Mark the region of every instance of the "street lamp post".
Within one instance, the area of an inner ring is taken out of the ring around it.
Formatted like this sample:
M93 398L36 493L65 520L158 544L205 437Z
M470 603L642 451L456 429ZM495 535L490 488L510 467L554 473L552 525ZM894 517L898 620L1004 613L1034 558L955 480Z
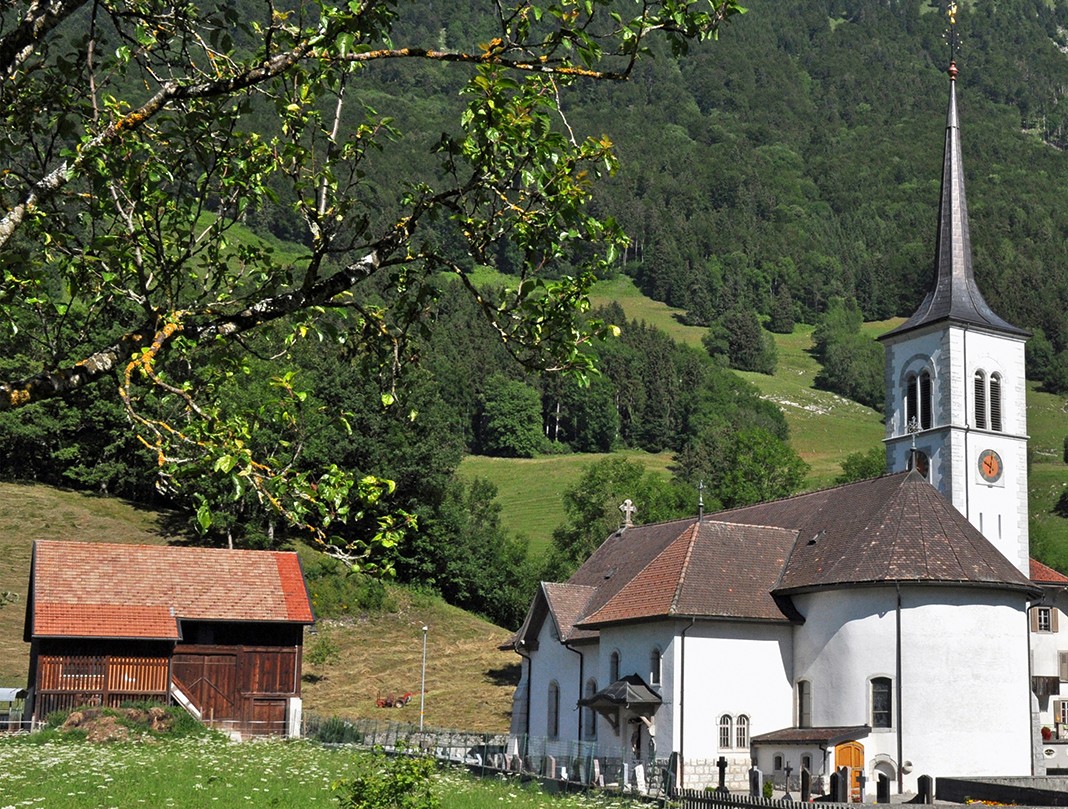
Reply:
M424 725L425 691L426 665L428 625L422 627L423 636L422 655L421 689L420 696L420 706L419 729L420 733L422 733Z

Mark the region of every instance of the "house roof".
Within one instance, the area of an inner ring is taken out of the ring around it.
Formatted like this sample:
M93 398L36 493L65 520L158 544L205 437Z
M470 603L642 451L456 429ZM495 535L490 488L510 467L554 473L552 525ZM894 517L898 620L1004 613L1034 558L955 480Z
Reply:
M949 321L978 326L1025 338L1030 333L1010 324L994 313L979 291L974 275L956 99L956 64L950 66L950 92L946 131L940 205L936 240L935 279L934 289L925 298L918 309L907 321L882 337L895 336L930 324Z
M1052 568L1032 558L1030 560L1030 579L1039 584L1068 585L1068 577Z
M905 472L718 513L708 517L626 528L611 535L564 585L543 584L516 639L534 640L546 615L552 615L562 641L594 638L599 627L635 621L680 617L758 621L803 621L791 604L790 595L823 588L864 586L889 583L946 584L1036 592L1036 586L1024 576L928 482L915 472Z
M180 640L179 620L310 623L314 620L298 557L292 552L232 550L182 547L48 541L34 543L26 633L28 638L59 637L126 638Z

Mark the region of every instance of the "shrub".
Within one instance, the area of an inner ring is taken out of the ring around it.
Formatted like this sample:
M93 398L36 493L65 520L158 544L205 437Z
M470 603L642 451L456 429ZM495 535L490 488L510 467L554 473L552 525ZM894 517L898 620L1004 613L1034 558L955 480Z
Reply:
M411 756L403 754L388 758L380 748L376 748L373 754L366 758L359 773L354 778L334 783L341 809L437 809L439 801L432 791L433 780L436 770L436 764L433 758L426 756Z
M321 743L330 744L361 743L364 736L349 722L337 717L330 717L320 725L316 733L316 737Z

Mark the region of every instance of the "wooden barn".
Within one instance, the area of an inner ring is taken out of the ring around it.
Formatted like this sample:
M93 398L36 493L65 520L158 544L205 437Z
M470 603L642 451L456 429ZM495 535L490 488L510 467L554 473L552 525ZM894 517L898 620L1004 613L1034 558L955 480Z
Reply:
M296 553L37 540L33 550L24 637L31 645L26 713L40 723L52 712L82 705L117 706L126 701L150 700L179 703L200 720L240 735L297 735L300 725L303 628L314 620L299 560Z

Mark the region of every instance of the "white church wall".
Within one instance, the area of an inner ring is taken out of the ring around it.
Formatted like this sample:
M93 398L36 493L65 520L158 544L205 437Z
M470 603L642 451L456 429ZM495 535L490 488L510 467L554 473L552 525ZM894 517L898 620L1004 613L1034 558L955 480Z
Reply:
M637 673L664 700L654 718L652 726L656 759L667 759L671 752L672 727L674 691L672 687L675 670L673 645L675 630L672 620L632 624L620 627L605 627L600 630L600 643L599 682L610 683L610 658L613 651L619 651L619 674L620 678ZM621 745L630 743L630 733L626 738L614 732L608 723L601 719L599 740L619 739ZM651 667L654 648L660 652L659 684L655 683ZM643 735L643 755L648 753L648 735Z
M901 757L910 770L904 778L905 791L915 791L918 775L1017 775L1030 773L1030 686L1027 664L1027 636L1023 596L1004 591L954 587L901 587L901 675L897 677L897 591L890 587L855 588L800 595L794 600L807 621L795 630L795 679L812 683L812 726L851 726L872 724L871 678L888 677L893 684L892 728L873 728L863 742L868 777L874 778L874 765L880 761L898 764L898 699L903 731Z
M692 625L680 623L674 655L679 676L674 682L676 688L684 688L684 701L675 706L672 748L682 754L686 788L718 786L717 760L721 755L728 761L727 786L735 790L747 790L747 773L751 763L750 746L737 744L737 722L743 716L748 724L748 737L790 726L792 719L792 626L726 621L702 621ZM720 721L725 715L731 719L731 744L720 746Z
M547 617L537 637L538 648L531 655L531 662L528 674L530 685L529 709L530 713L529 735L534 739L548 739L545 753L553 754L557 747L566 750L566 741L578 739L580 712L577 705L579 697L579 655L565 647L558 639L552 619ZM550 686L555 681L559 690L558 730L554 737L549 728L549 708Z

